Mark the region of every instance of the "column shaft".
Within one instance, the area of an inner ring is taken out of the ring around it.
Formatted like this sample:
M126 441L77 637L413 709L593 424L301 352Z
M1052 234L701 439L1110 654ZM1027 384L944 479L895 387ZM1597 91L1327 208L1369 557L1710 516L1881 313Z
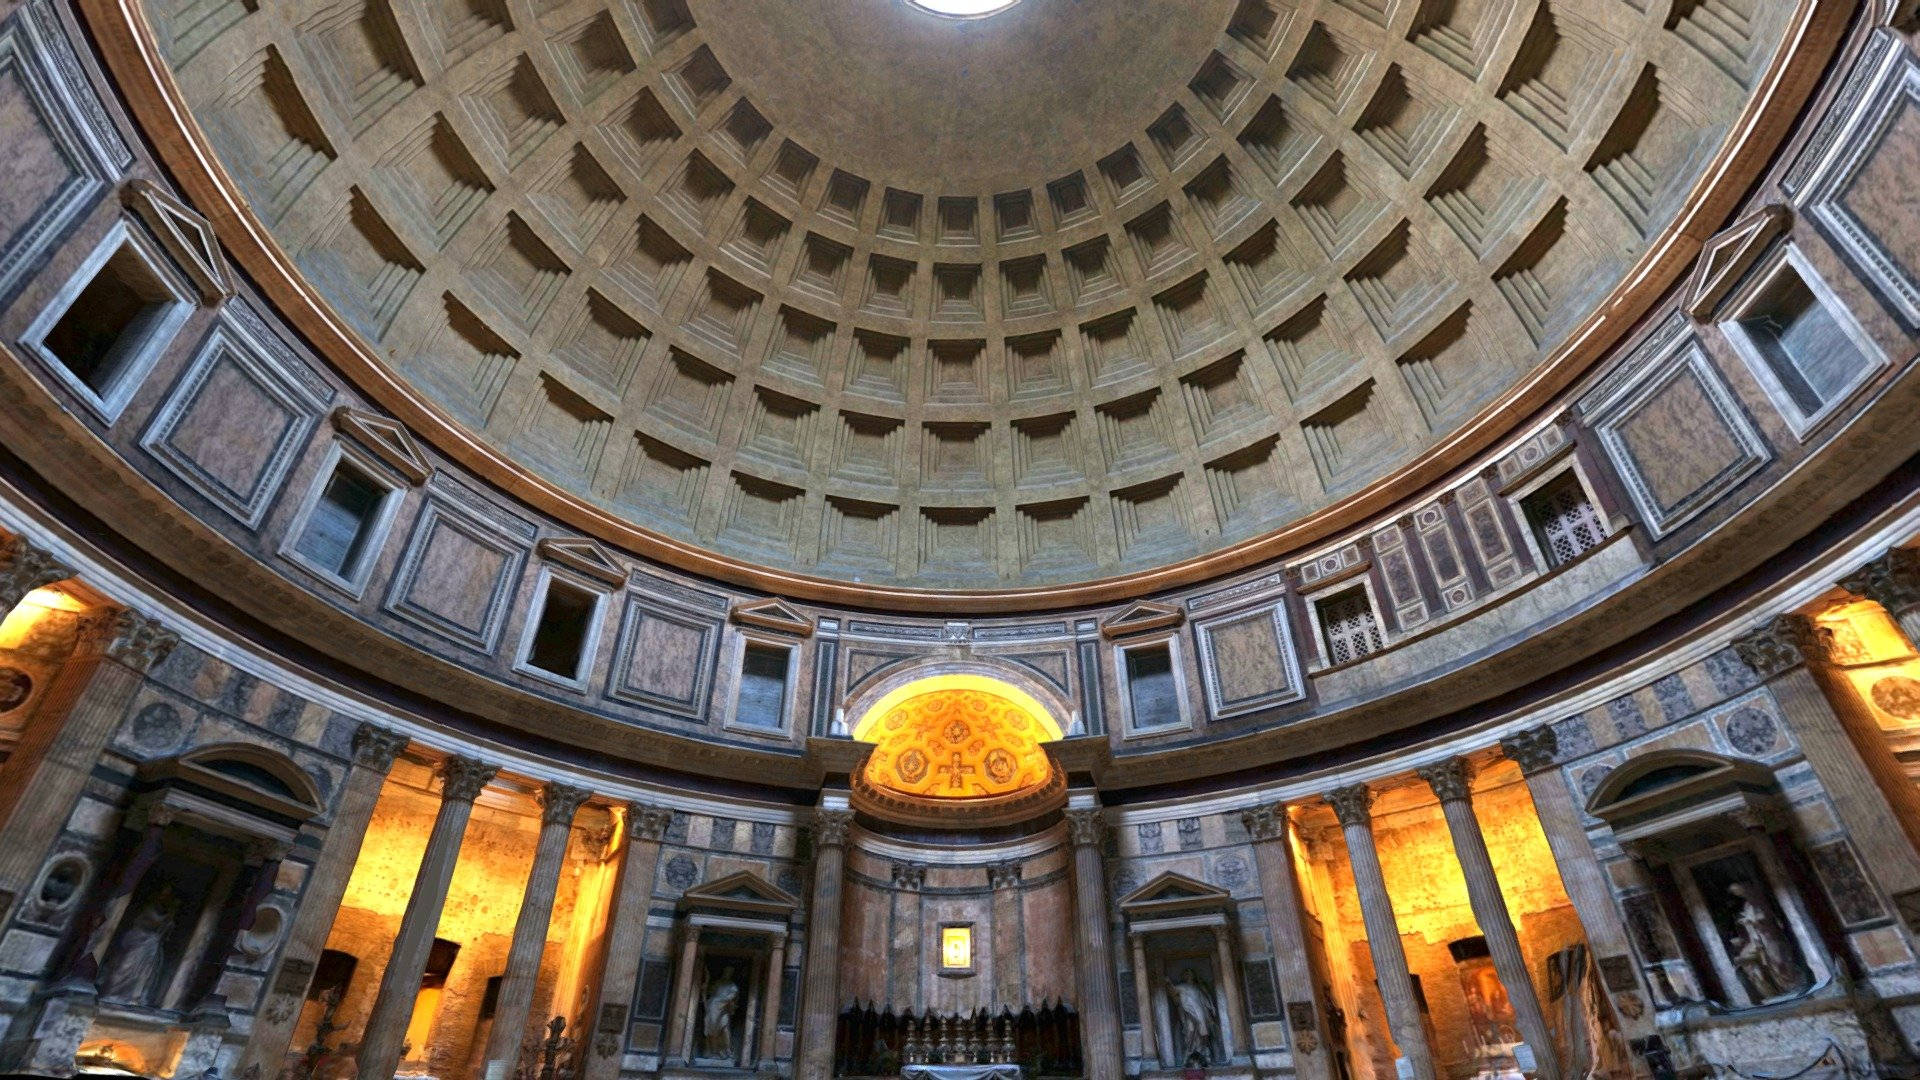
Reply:
M684 925L676 971L675 989L669 1021L664 1056L671 1060L689 1062L692 1056L690 1047L693 1025L692 1018L700 991L696 969L700 932L696 926Z
M400 1060L406 1033L475 799L498 768L469 758L452 757L442 764L442 800L361 1040L356 1072L360 1080L391 1080Z
M850 811L821 810L815 826L814 880L809 910L799 1056L796 1077L825 1079L833 1074L838 1007L837 977L839 961L841 912L845 865L845 847L852 816Z
M116 728L122 723L147 671L164 659L179 641L176 635L153 620L135 611L121 610L90 617L71 656L51 685L0 772L0 890L17 897L26 893Z
M1225 997L1231 1037L1225 1040L1227 1054L1231 1057L1244 1053L1250 1054L1252 1048L1246 1013L1240 992L1240 982L1234 958L1230 932L1228 926L1222 925L1214 929L1216 945L1218 976Z
M1480 828L1471 803L1467 774L1463 763L1456 759L1419 770L1439 798L1457 860L1464 875L1472 911L1487 945L1494 966L1514 1010L1518 1029L1536 1058L1538 1076L1546 1080L1559 1080L1561 1074L1556 1047Z
M1083 1032L1083 1063L1088 1080L1119 1080L1124 1074L1124 1057L1118 1010L1117 980L1111 945L1107 897L1100 841L1104 833L1104 818L1099 810L1069 811L1068 820L1073 852L1076 939L1080 1000L1077 1004Z
M1288 1016L1289 1040L1297 1080L1332 1080L1332 1055L1322 1011L1319 1007L1318 983L1308 954L1302 902L1289 842L1291 822L1284 802L1248 810L1242 817L1251 835L1272 948L1278 988Z
M1140 1042L1142 1059L1150 1065L1158 1064L1157 1027L1154 1014L1150 976L1147 970L1144 940L1139 934L1130 936L1130 949L1134 972L1135 989L1141 1028Z
M642 958L646 917L660 850L660 844L673 812L630 802L626 808L624 821L625 847L619 876L611 900L612 914L594 1009L589 1011L589 1022L596 1026L581 1071L580 1080L617 1080L630 1024L633 999Z
M346 777L320 853L307 873L305 886L273 979L269 983L268 1005L257 1017L240 1065L241 1073L255 1066L262 1075L277 1075L287 1052L317 962L333 926L387 774L396 755L406 745L406 737L363 723L352 740L355 760Z
M782 982L785 962L785 941L775 940L771 944L762 994L762 1009L756 1066L760 1071L771 1071L778 1054L777 1032Z
M502 1068L502 1075L510 1075L518 1062L527 1027L573 821L578 808L591 795L587 790L559 785L549 785L540 792L543 815L534 858L512 936L483 1060L487 1069Z
M1372 833L1370 814L1371 792L1362 784L1334 791L1327 796L1341 822L1376 977L1392 1033L1401 1056L1409 1061L1415 1080L1437 1080L1432 1051L1428 1045L1405 953Z
M1628 931L1582 822L1569 785L1553 766L1558 744L1551 727L1541 727L1511 735L1502 742L1502 751L1519 765L1526 777L1535 812L1555 861L1564 888L1578 917L1598 969L1613 969L1615 979L1632 978L1639 966L1632 962ZM1655 1035L1654 1010L1639 998L1639 983L1608 988L1601 980L1621 1031L1630 1040Z

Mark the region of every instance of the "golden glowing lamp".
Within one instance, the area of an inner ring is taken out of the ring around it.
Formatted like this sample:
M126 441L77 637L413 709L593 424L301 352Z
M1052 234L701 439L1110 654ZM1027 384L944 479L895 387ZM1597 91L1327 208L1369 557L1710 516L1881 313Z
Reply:
M941 930L941 965L944 970L963 970L972 968L971 932L972 927L965 925L944 926Z

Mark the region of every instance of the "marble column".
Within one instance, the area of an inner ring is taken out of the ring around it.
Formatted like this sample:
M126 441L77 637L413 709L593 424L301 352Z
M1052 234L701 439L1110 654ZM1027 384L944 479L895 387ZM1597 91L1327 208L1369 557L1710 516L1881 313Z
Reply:
M1647 1005L1631 950L1628 931L1608 881L1585 830L1571 787L1555 766L1559 744L1552 727L1545 725L1512 734L1501 741L1502 752L1519 766L1526 779L1535 810L1560 875L1561 882L1578 917L1621 1032L1632 1040L1655 1035L1654 1010Z
M1150 1065L1159 1065L1157 1024L1152 1006L1151 976L1148 972L1144 937L1137 933L1129 935L1136 999L1140 1016L1140 1057Z
M1358 784L1334 790L1325 796L1342 826L1370 950L1389 1025L1400 1055L1409 1063L1414 1080L1437 1080L1433 1055L1427 1041L1402 941L1376 848L1371 825L1372 792L1365 784Z
M26 726L0 770L0 861L0 896L21 897L32 884L51 846L68 819L114 731L123 721L148 672L170 654L179 637L156 621L136 611L119 609L87 616L72 654L44 693L32 722Z
M1440 801L1457 860L1464 875L1471 909L1487 944L1493 965L1515 1013L1517 1029L1533 1053L1541 1080L1560 1080L1561 1072L1552 1035L1471 802L1468 773L1465 762L1455 758L1416 770Z
M1252 840L1279 992L1284 1003L1295 1076L1300 1080L1333 1080L1332 1055L1322 1011L1318 1006L1318 983L1308 954L1303 908L1290 845L1291 823L1285 803L1272 803L1244 811L1242 818Z
M548 783L538 795L543 814L534 857L512 935L484 1056L485 1070L500 1068L504 1075L511 1075L517 1066L524 1041L574 817L591 792L581 788Z
M818 810L813 833L814 879L809 907L801 1021L799 1027L799 1057L795 1076L809 1078L832 1076L839 1005L837 979L839 962L841 911L848 832L854 815L848 810L824 809Z
M497 771L497 767L471 758L454 756L443 762L438 772L442 781L442 799L368 1019L364 1025L357 1061L357 1080L391 1080L399 1063L409 1023L475 800Z
M778 1018L785 959L786 940L774 937L771 941L761 1000L761 1013L759 1029L759 1045L755 1064L759 1072L773 1072L778 1052Z
M1110 936L1110 924L1101 843L1105 834L1105 820L1101 810L1068 810L1067 820L1072 848L1072 872L1075 903L1075 942L1080 998L1077 1007L1083 1033L1083 1059L1087 1080L1119 1080L1124 1074L1124 1056L1119 1017L1119 997Z
M1779 706L1781 716L1857 846L1864 865L1872 867L1877 882L1894 898L1920 890L1920 791L1907 780L1877 724L1850 687L1835 687L1831 698L1809 663L1824 664L1826 648L1808 618L1787 614L1733 643L1737 656L1763 680ZM1909 942L1920 946L1920 926L1907 926Z
M1021 864L1017 859L988 865L988 876L992 897L991 949L995 1007L1020 1005L1026 1000L1023 966L1018 960L1024 949L1024 922L1021 897Z
M595 1026L591 1045L585 1056L579 1080L617 1080L627 1038L636 986L641 964L646 920L663 837L672 819L672 811L630 801L624 811L625 848L620 872L610 901L612 913L595 1006L589 1014Z
M693 1031L693 1016L700 990L699 975L696 968L701 931L698 926L682 923L680 945L672 996L672 1011L669 1016L664 1055L670 1060L686 1063L692 1060L691 1040Z
M1252 1045L1232 938L1232 931L1225 923L1213 927L1219 984L1225 996L1230 1038L1224 1040L1229 1057L1252 1054Z
M305 885L263 1007L256 1019L238 1071L242 1074L257 1066L258 1073L269 1077L279 1074L320 954L334 923L386 777L397 754L407 745L406 737L363 722L352 737L353 763L345 778L320 852L308 871Z

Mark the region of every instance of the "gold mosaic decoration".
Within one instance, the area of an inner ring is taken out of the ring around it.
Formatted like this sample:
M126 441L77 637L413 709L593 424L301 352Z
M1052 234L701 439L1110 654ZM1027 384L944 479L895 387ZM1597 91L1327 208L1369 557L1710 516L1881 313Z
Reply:
M866 779L876 787L924 798L978 798L1003 796L1043 785L1051 774L1051 764L1040 744L1059 736L1051 721L1017 698L974 687L946 687L898 697L890 695L862 725L862 738L878 744L866 768Z

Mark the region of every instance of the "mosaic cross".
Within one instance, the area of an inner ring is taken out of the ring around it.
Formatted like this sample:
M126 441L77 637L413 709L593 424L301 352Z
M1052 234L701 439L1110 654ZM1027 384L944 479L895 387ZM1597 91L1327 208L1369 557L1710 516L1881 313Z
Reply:
M938 771L945 773L948 777L948 787L956 790L964 788L964 781L963 777L976 771L975 766L964 764L961 753L953 752L950 763L938 767Z

